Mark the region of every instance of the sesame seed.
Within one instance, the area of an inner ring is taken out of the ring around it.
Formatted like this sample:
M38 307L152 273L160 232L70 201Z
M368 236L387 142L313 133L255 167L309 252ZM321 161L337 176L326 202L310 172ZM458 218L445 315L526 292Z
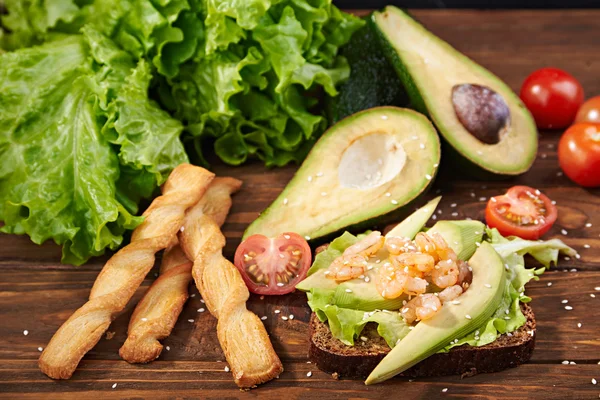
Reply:
M592 223L586 223L585 226L586 227L588 228L592 226Z
M460 301L458 300L453 300L451 303L455 305L461 304L460 303Z
M27 331L29 330L24 330L23 333L26 337L27 336L29 332Z
M386 115L382 115L381 118L383 120L387 120L388 118L388 116Z
M168 346L165 346L165 349L168 351L170 351L170 346L166 345Z
M587 249L589 249L591 246L588 244L584 244L584 246L583 247Z
M395 205L399 204L398 203L398 201L394 199L390 201L392 202L391 203Z
M448 391L448 388L444 388L443 387L442 392L444 392L444 393Z
M508 316L505 316L504 318L505 320L509 320L512 319Z
M294 319L294 315L292 314L290 314L289 317L289 319L293 320Z
M283 287L284 285L284 283L280 282L278 283L277 284L278 287Z
M308 371L310 372L307 372L306 376L309 377L313 376L312 375L312 371Z
M267 316L262 316L260 319L264 321L265 320L267 319Z
M475 197L476 196L474 192L471 192L470 195L471 197Z
M309 241L310 239L311 241L311 237L309 236L305 236L305 238L304 236L305 240Z
M506 313L508 315L510 312L507 308L505 311L505 315Z
M314 177L310 176L307 178L308 182L312 182L313 178Z
M345 289L345 292L348 293L352 293L352 290L350 289Z
M184 232L185 228L183 225L180 229L181 232Z
M568 365L569 363L569 361L567 360L565 360L563 361L562 362L563 365Z
M364 336L361 336L360 339L361 341L366 342L368 341L368 338Z
M281 319L285 321L289 320L288 319L288 317L286 316L282 316Z
M593 378L592 378L591 382L594 386L595 385L597 384L597 380Z
M465 317L466 318L470 320L471 319L472 319L470 315L468 314L466 314Z
M580 259L581 257L582 256L578 253L575 254L576 259Z
M321 177L325 174L324 173L320 171L316 174L317 177Z
M145 318L141 318L141 321L145 322L146 321L149 319Z
M594 288L596 291L600 291L600 287L596 287Z
M117 383L115 383L112 385L112 389L115 389L117 387Z
M191 294L190 297L193 298L197 295L194 293L195 294Z
M582 326L582 323L578 323L577 326L579 328L583 327Z
M188 322L193 323L194 321L194 319L188 319Z
M487 200L487 198L485 197L480 197L479 200L481 202L483 202Z
M276 314L278 314L282 311L278 310L275 310L274 313Z
M496 198L493 197L489 199L494 203L497 202Z
M230 370L231 369L227 366L225 366L224 369L225 372L229 372Z
M565 306L565 310L573 310L573 307L571 306Z
M556 176L559 177L560 177L564 174L560 171L558 172L557 172Z
M419 146L421 149L425 149L425 146L422 142Z
M568 300L564 299L566 300L562 300L562 304L567 304L568 302Z
M326 195L327 197L327 192L321 192L321 196L325 197Z
M425 176L427 180L431 180L432 178L432 176L428 174L425 175Z
M455 203L453 203L449 206L452 208L456 207L458 205Z
M200 313L201 313L205 311L205 308L200 308L196 311Z
M569 365L576 365L576 362L572 361L571 362L570 360Z
M596 297L595 294L591 293L593 294L590 294L590 297L595 298Z
M547 285L548 287L552 286L553 283L552 282L548 282Z
M564 229L562 229L561 232L561 234L566 235L569 233Z
M492 286L492 285L487 283L483 285L486 287L489 288L493 287Z
M479 242L474 243L476 244L476 247L480 247L481 245L481 243Z
M454 217L458 216L458 213L457 212L454 212L450 215Z
M565 256L564 259L565 261L569 261L571 258L567 256Z
M43 348L42 347L38 347L38 351L41 352L43 351Z
M554 199L553 201L552 199L551 204L556 205L556 201Z

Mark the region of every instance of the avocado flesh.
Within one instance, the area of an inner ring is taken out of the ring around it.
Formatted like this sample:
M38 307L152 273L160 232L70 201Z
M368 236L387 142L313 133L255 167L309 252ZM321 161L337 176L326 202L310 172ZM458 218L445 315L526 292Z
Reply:
M315 145L294 177L275 201L249 226L244 235L244 239L253 234L262 234L268 237L273 237L285 232L294 232L311 239L323 237L360 223L366 224L373 219L401 209L422 194L434 179L440 159L440 142L434 127L426 117L415 111L393 107L380 107L354 114L330 128Z
M387 54L398 73L411 99L412 105L420 111L429 115L445 140L461 157L469 161L469 165L474 166L491 173L501 175L516 175L527 171L535 159L537 148L537 132L534 121L529 112L509 87L493 74L453 48L448 44L430 32L404 12L392 6L388 6L383 11L373 13L370 23L374 24L387 50ZM476 138L463 127L456 114L452 100L452 92L454 85L475 84L485 86L500 94L507 104L510 111L510 119L505 132L497 144L486 144Z
M429 234L438 233L443 237L448 245L457 255L460 260L468 260L477 249L477 243L481 243L484 234L485 226L482 222L474 220L464 220L460 221L438 221L432 228L427 231Z
M349 42L340 49L340 54L346 58L350 67L350 77L339 87L337 97L328 97L326 104L327 112L330 123L333 124L350 115L363 110L381 106L390 106L407 107L409 102L408 97L397 74L384 53L372 24L367 24L362 28L353 34Z
M473 279L471 285L458 299L460 304L445 304L431 319L419 322L401 342L391 350L372 372L365 382L367 385L382 382L404 371L442 349L453 340L464 336L478 327L491 317L501 302L506 283L505 271L502 260L489 243L483 242L469 261L473 271Z
M427 222L431 217L435 211L442 197L438 196L416 211L393 228L386 234L386 238L393 237L404 237L413 240L419 231L421 231Z

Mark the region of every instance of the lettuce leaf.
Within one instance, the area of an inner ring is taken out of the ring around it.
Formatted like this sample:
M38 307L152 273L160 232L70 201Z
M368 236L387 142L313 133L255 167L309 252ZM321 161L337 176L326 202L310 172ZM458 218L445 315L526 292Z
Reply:
M105 36L90 27L85 27L82 35L72 35L37 46L0 55L0 156L3 160L0 166L0 220L4 221L1 232L29 235L32 241L39 244L50 239L63 246L63 262L78 265L83 263L92 256L103 254L106 248L115 249L122 243L124 231L135 228L142 220L134 215L140 195L148 195L163 181L170 170L187 159L178 137L183 127L147 98L147 89L150 78L148 67L142 60L136 69L133 59Z

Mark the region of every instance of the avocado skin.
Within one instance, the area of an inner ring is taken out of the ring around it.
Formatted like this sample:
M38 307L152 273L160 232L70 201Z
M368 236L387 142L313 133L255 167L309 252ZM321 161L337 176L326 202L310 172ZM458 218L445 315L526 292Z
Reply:
M349 43L342 48L340 52L348 61L351 71L349 78L339 89L339 96L327 98L326 107L329 121L331 125L350 115L363 110L375 107L390 105L401 107L406 107L409 103L408 96L404 90L403 86L393 67L388 60L377 36L377 30L373 29L373 24L368 22L372 19L366 16L367 24L353 35Z
M423 99L412 78L406 67L391 44L387 40L384 33L380 30L377 24L373 12L368 16L367 25L374 33L375 31L379 40L383 52L396 71L410 100L412 108L431 118ZM505 180L515 176L510 174L494 173L471 161L462 155L444 139L443 135L439 135L442 145L442 160L441 165L448 164L475 179L482 180ZM419 23L406 9L400 9L407 15Z

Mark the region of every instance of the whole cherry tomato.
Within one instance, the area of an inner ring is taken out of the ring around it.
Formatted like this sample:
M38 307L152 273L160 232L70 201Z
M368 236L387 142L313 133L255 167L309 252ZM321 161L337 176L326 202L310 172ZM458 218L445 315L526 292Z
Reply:
M575 123L583 122L600 123L600 96L596 96L587 100L581 107L578 112L575 119Z
M584 92L582 86L573 76L562 70L555 68L542 68L529 75L523 84L520 93L520 97L534 117L537 126L541 129L562 129L567 127L573 122L578 111L584 100Z
M568 177L579 185L586 187L596 187L600 186L600 124L588 123L579 123L570 127L563 135L560 140L558 148L558 155L560 166Z

